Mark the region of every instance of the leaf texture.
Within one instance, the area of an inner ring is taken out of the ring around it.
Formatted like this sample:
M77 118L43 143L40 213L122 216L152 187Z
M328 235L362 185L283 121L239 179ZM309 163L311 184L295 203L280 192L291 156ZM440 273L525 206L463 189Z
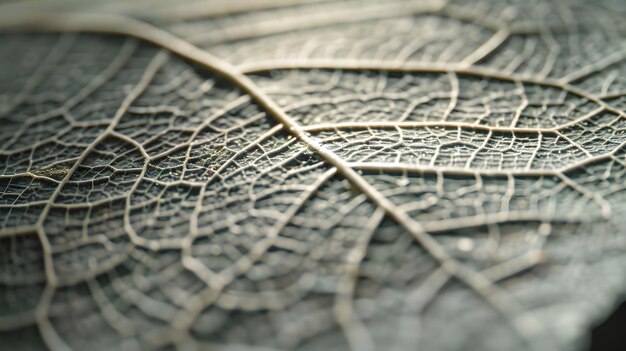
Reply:
M621 1L390 1L216 1L148 2L0 3L0 200L0 342L9 349L94 350L584 350L590 326L605 317L625 290L626 246L625 236L626 109L626 7Z

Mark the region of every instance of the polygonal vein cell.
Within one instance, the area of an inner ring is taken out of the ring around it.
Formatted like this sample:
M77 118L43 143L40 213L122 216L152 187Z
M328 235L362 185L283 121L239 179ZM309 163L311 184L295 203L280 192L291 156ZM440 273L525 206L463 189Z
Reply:
M304 70L300 71L272 71L270 75L258 75L257 83L303 125L320 125L347 122L444 122L506 128L540 129L553 129L590 119L599 114L602 108L587 98L557 87L512 79L508 80L464 74L446 73L392 73L381 71Z
M368 59L397 61L444 62L458 62L470 55L493 35L493 30L471 23L435 15L424 14L410 15L411 7L392 4L386 7L372 2L357 12L341 4L339 9L321 8L293 16L293 11L283 11L289 20L279 25L273 18L282 14L272 13L265 17L256 15L242 15L223 21L217 19L192 21L171 26L174 32L194 43L237 65L244 65L303 58L310 59ZM340 22L327 24L329 12L333 14ZM462 39L458 37L459 31L467 35ZM413 35L417 31L421 32L420 36ZM428 10L428 3L424 3L424 8Z

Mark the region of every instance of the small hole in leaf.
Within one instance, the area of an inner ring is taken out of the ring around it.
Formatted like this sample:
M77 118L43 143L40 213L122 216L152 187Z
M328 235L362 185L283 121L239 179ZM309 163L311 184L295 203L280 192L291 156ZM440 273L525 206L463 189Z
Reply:
M626 331L626 302L623 302L611 315L608 319L601 324L595 327L592 331L592 336L591 345L589 351L599 351L622 350L626 350L626 340L623 335Z

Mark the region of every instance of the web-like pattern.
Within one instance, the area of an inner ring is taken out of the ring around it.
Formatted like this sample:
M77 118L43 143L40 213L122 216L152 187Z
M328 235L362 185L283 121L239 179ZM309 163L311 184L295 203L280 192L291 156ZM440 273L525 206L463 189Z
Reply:
M0 308L0 346L15 349L91 350L196 349L234 350L583 350L587 330L626 290L626 220L626 80L626 6L621 1L390 1L188 1L180 2L98 2L90 4L0 4Z

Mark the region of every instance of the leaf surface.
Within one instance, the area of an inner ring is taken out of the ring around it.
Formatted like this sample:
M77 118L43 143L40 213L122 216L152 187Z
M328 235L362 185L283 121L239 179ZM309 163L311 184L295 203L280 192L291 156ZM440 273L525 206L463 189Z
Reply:
M559 350L584 349L589 327L605 316L626 288L622 272L626 267L624 234L626 153L624 80L626 48L625 6L619 2L470 1L428 2L320 1L197 2L189 0L152 6L146 2L5 4L0 20L0 264L0 341L14 349L103 350L113 349L320 350Z

